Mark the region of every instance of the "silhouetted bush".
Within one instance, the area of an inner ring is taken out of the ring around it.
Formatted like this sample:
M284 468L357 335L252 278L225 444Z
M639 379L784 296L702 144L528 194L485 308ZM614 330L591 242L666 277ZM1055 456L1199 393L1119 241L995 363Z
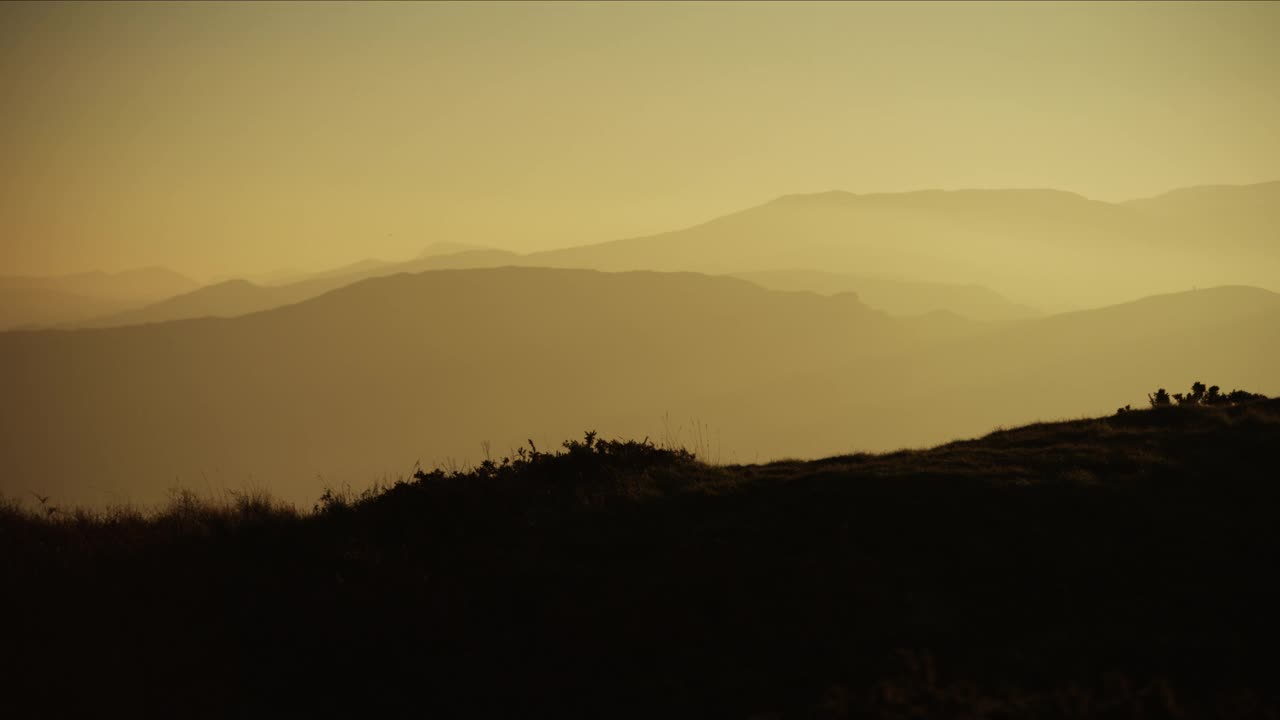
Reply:
M1193 384L1189 393L1176 393L1171 396L1178 406L1228 406L1268 399L1267 396L1242 390L1233 390L1229 393L1223 394L1219 386L1206 387L1204 383L1198 381ZM1148 395L1153 407L1168 406L1170 397L1162 387L1153 395Z
M613 474L620 471L633 472L661 467L686 466L696 462L696 456L687 450L660 448L647 438L641 441L627 440L600 440L595 431L587 431L582 441L570 440L563 442L563 451L547 453L539 451L532 440L528 441L528 449L518 447L515 457L503 457L498 461L486 460L471 470L449 472L439 469L428 471L418 470L413 477L418 482L444 481L473 482L520 477L529 482L570 475L578 478Z

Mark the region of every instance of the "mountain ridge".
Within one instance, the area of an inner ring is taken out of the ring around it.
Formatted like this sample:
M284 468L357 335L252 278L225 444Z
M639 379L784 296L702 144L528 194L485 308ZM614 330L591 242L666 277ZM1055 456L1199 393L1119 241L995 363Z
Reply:
M318 475L357 485L393 468L371 465L369 458L474 458L481 439L502 447L523 441L530 425L540 428L539 442L589 424L614 435L656 436L660 417L696 418L723 432L725 457L806 457L919 445L1031 419L1095 411L1135 383L1166 383L1193 372L1274 394L1276 375L1260 359L1280 351L1280 315L1267 293L1261 310L1226 324L1210 291L1162 300L1132 315L1084 314L1061 330L1036 317L997 330L943 314L899 319L869 307L855 296L769 290L742 279L699 274L509 267L396 274L341 286L307 300L233 318L206 318L98 329L0 332L0 492L17 494L12 478L49 477L50 491L65 492L90 475L96 487L154 500L178 477L235 483L248 476L267 478L285 498L315 496ZM1107 361L1111 378L1078 371ZM1189 314L1179 303L1198 302L1205 307ZM513 352L522 359L519 373L509 370Z
M1191 243L1207 231L1204 218L1182 218L1173 222L1161 212L1147 212L1127 203L1105 203L1069 191L1046 189L963 189L857 194L839 190L788 195L674 231L527 253L478 248L443 254L428 254L403 262L364 261L273 287L290 288L279 293L293 303L347 282L376 275L434 269L515 266L565 267L613 271L642 269L740 275L809 268L856 277L893 277L923 286L978 285L1009 300L1015 308L986 308L974 316L981 321L1026 313L1021 307L1044 311L1110 305L1183 287L1240 284L1280 289L1280 266L1270 259L1268 228L1280 225L1280 213L1265 205L1250 205L1260 216L1252 220L1231 220L1241 231L1240 252L1227 254L1231 263L1205 265ZM88 322L92 326L177 319L171 305L123 314L102 315ZM1037 210L1035 204L1012 213L987 207L1026 198L1087 209L1085 215ZM278 301L275 293L259 292L259 300L225 308L188 301L215 316L232 316L246 308L265 309ZM962 250L967 242L1006 259L999 265L979 262ZM890 307L897 312L929 312L954 308L899 302ZM1229 193L1251 193L1280 183L1228 186ZM798 209L816 216L792 215Z

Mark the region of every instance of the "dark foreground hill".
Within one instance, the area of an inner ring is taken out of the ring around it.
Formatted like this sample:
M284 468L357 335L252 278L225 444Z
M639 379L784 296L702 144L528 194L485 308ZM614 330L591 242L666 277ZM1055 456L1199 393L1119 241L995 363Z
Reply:
M181 497L158 516L52 514L48 521L10 509L0 517L0 571L5 579L4 702L24 716L89 714L186 716L379 715L438 717L1275 717L1280 640L1276 452L1280 444L1280 401L1225 408L1172 407L1091 420L1029 426L923 451L720 468L643 443L576 442L557 455L535 452L461 475L434 472L362 499L330 497L308 515L245 496L220 509Z

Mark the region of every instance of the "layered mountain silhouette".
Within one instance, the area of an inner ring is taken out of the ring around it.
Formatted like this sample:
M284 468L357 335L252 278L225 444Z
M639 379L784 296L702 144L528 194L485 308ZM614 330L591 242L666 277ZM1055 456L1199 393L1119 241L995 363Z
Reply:
M492 250L492 248L485 247L472 244L447 241L438 241L430 244L423 249L419 254L419 258L433 257L480 251Z
M1205 241L1220 253L1275 251L1277 236L1277 222L1280 218L1280 181L1242 186L1216 185L1177 189L1154 197L1129 201L1123 205L1164 221L1168 237L1184 242Z
M717 407L731 418L762 418L770 406L789 403L807 410L805 431L794 436L791 452L804 456L830 454L855 437L853 449L919 446L979 433L994 427L1106 413L1123 404L1145 405L1147 398L1133 388L1185 390L1195 378L1229 378L1233 386L1267 388L1261 391L1273 396L1280 387L1280 377L1269 360L1280 352L1280 294L1256 288L1229 286L1150 297L1124 304L1033 319L940 340L930 347L903 353L871 374L855 365L794 377L789 383L766 386L750 396L721 398Z
M358 484L406 473L415 463L478 462L485 440L496 454L532 439L549 443L593 426L606 436L678 435L723 462L887 449L977 434L996 425L1109 411L1154 382L1176 387L1198 377L1227 378L1251 390L1274 393L1280 379L1265 361L1280 351L1280 295L1256 288L1219 288L1152 298L1119 307L976 328L951 314L898 319L864 305L855 295L773 291L740 279L687 273L622 272L510 267L426 272L370 278L294 304L229 319L207 318L113 328L0 333L0 484L4 494L38 491L71 502L154 501L175 485L198 489L258 485L300 502L312 501L326 484Z
M683 274L632 273L616 275L579 271L515 268L397 275L363 281L298 304L228 320L206 319L98 330L23 332L0 335L0 367L4 370L3 475L7 478L59 478L57 490L91 486L151 498L175 481L211 473L237 485L248 476L285 480L313 495L316 472L363 482L373 470L404 472L417 458L475 457L480 440L512 444L535 432L554 435L625 412L652 419L683 406L685 397L748 386L779 369L814 369L880 351L896 333L889 319L848 297L826 298L806 293L772 293L742 280Z
M778 289L858 293L868 304L896 315L943 311L986 322L1030 317L1043 310L1058 311L1120 303L1138 296L1235 283L1280 290L1280 263L1273 252L1274 230L1280 223L1280 182L1259 185L1189 188L1126 203L1107 203L1056 190L974 190L868 194L837 192L791 195L683 230L578 247L524 254L447 242L433 243L412 261L395 263L371 260L281 283L255 282L266 289L211 287L195 291L198 296L123 313L105 313L85 324L100 327L205 316L228 317L296 302L365 278L434 269L527 266L608 270L651 270L735 274ZM1205 246L1219 250L1206 259Z
M987 288L976 285L916 282L876 276L841 274L810 270L775 270L741 273L734 275L771 289L797 291L810 291L828 295L849 292L856 293L863 302L894 315L920 315L939 312L952 313L978 321L999 322L1035 317L1041 313L1029 307L1016 304Z
M142 305L195 289L198 285L195 281L165 268L146 268L115 273L96 272L50 277L28 276L0 276L0 330L32 325L43 326L72 323Z
M518 255L500 250L479 249L439 255L428 253L417 259L401 263L367 260L327 272L309 274L305 278L279 284L256 283L245 280L230 280L207 286L139 308L107 315L78 323L77 327L112 327L206 317L229 318L300 302L365 279L435 269L458 268L486 268L517 264Z
M1233 224L1266 229L1280 225L1280 205L1250 200L1270 193L1269 185L1221 188L1224 197L1245 199L1202 204L1174 223L1154 205L1106 203L1055 190L963 190L860 195L836 192L789 196L682 231L530 255L529 262L556 266L622 270L638 267L720 273L799 268L854 274L877 274L924 282L979 284L1034 307L1054 309L1112 304L1140 295L1221 284L1276 285L1280 276L1280 261L1257 242L1242 248L1225 239L1224 246L1238 248L1205 263L1206 233L1221 221L1220 208L1225 204L1240 212Z

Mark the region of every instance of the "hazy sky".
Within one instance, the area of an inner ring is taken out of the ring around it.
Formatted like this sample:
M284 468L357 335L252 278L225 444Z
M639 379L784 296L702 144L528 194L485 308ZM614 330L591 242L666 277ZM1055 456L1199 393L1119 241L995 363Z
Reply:
M1059 187L1102 199L1123 199L1187 185L1280 179L1280 3L881 4L795 3L180 4L149 2L136 4L0 4L0 273L51 273L164 264L199 278L214 274L332 266L372 255L397 260L436 240L482 243L524 251L678 228L787 193L840 189L860 192L969 187Z

